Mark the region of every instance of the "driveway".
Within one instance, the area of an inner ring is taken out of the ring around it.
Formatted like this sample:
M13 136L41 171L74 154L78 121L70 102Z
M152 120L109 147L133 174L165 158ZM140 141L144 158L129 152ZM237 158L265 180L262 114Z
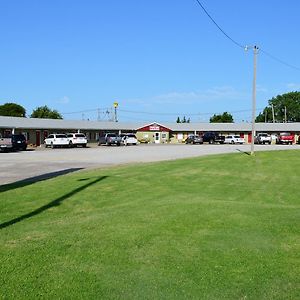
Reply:
M129 147L121 146L103 146L99 147L94 145L88 148L56 149L48 149L43 148L33 149L23 152L0 153L0 185L11 183L24 180L36 181L83 169L98 168L131 163L140 163L170 160L208 155L225 153L242 152L250 152L250 145L187 145L183 144L173 145L167 145L147 144L149 145L127 146ZM255 151L294 149L300 149L300 145L255 145Z

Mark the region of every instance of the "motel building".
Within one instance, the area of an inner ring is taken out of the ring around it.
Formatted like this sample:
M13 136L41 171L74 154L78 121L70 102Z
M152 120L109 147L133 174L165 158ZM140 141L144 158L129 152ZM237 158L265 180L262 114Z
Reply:
M58 133L79 132L84 133L87 137L89 142L96 143L100 135L108 132L123 133L135 133L140 142L160 144L169 143L175 144L184 143L189 134L197 134L201 135L205 132L214 131L224 135L232 134L239 135L244 138L246 143L251 143L252 137L252 130L251 123L163 123L154 122L147 124L140 122L120 122L98 121L65 120L49 119L27 118L0 116L0 135L3 136L22 133L27 137L28 143L34 146L42 146L45 138L52 133ZM300 134L300 123L255 123L256 133L264 132L273 135L277 135L283 132L288 132L294 136L294 143L296 143Z

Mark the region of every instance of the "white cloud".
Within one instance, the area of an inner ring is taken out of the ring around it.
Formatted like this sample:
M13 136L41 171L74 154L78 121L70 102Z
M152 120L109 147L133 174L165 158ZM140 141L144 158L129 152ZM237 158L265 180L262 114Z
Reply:
M256 87L257 92L266 93L268 93L268 89L260 85L257 85L257 89Z
M288 89L290 90L297 91L295 90L300 90L300 83L288 83L287 86Z
M230 86L221 86L201 91L182 91L184 92L173 91L168 93L142 98L124 99L120 105L125 107L128 106L135 111L140 111L149 112L158 111L172 113L180 114L181 112L186 114L200 111L203 113L228 111L240 109L245 109L245 103L250 103L252 93L251 89L246 91L240 90Z
M165 104L171 104L180 103L184 101L191 104L196 103L204 103L214 101L222 101L235 100L243 98L247 95L240 91L239 91L232 87L228 86L223 86L221 87L216 87L204 91L196 92L173 92L153 97L153 99L156 103Z
M182 103L183 100L186 103L192 103L198 100L199 100L199 94L198 94L195 92L169 92L171 93L163 94L155 96L151 99L154 103L159 104L171 104Z
M70 98L66 96L64 96L55 102L62 104L66 104L70 103Z

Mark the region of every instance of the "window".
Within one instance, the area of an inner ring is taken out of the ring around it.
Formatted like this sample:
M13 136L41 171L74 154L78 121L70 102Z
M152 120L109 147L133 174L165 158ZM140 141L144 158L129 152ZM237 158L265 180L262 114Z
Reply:
M178 133L177 135L177 139L180 140L184 139L183 138L183 133Z

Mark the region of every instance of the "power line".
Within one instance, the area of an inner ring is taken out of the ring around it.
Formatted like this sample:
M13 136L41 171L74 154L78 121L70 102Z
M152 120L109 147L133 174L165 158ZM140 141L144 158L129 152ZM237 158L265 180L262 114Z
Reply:
M246 47L236 41L227 34L217 23L208 12L199 0L195 0L205 13L215 25L223 34L224 35L232 42L237 46L243 49Z
M186 116L195 117L208 116L216 114L220 114L224 113L220 111L208 112L200 112L196 113L182 112L177 112L167 113L159 112L139 111L120 109L118 109L118 112L123 114L122 115L123 117L125 113L130 114L150 115L165 116L181 116L185 115ZM98 108L96 109L89 109L78 111L61 113L64 115L77 114L81 114L91 112L97 112L99 118L99 114L104 115L112 114L111 113L111 108L107 108L103 109ZM241 110L227 111L229 113L234 114L243 113L251 111L251 109L245 109ZM265 108L258 108L257 111L261 111Z
M243 45L232 38L222 29L208 12L199 0L195 0L209 18L222 33L232 42L237 46L243 49L245 49L248 47ZM300 68L284 61L269 53L261 48L259 48L260 52L264 53L267 56L281 64L293 69L300 71Z
M259 50L267 56L276 61L286 66L296 70L300 71L300 68L285 62L282 60L267 52L260 48Z
M62 113L63 115L70 114L77 114L89 112L95 112L102 111L106 112L108 110L112 108L105 108L101 109L97 108L95 109L90 109L78 111L72 112L66 112Z
M91 112L97 111L97 109L88 109L90 110L85 110L73 112L65 112L61 113L64 115L69 114L78 114L82 113Z
M130 113L139 114L156 115L171 116L177 115L176 116L179 114L181 115L183 113L169 113L153 112L137 111L135 111L119 109L120 112ZM192 114L195 115L199 115L197 114ZM193 115L191 114L190 114L188 115Z
M193 116L214 115L212 114L221 114L224 112L216 112L192 113L187 113L189 112L184 113L180 112L174 113L168 113L154 112L136 111L119 109L118 111L121 112L125 113L138 114L154 115L167 116L176 116L180 115ZM252 109L246 109L242 110L228 111L230 113L240 113L252 111ZM263 108L259 108L255 110L261 110L265 108Z

